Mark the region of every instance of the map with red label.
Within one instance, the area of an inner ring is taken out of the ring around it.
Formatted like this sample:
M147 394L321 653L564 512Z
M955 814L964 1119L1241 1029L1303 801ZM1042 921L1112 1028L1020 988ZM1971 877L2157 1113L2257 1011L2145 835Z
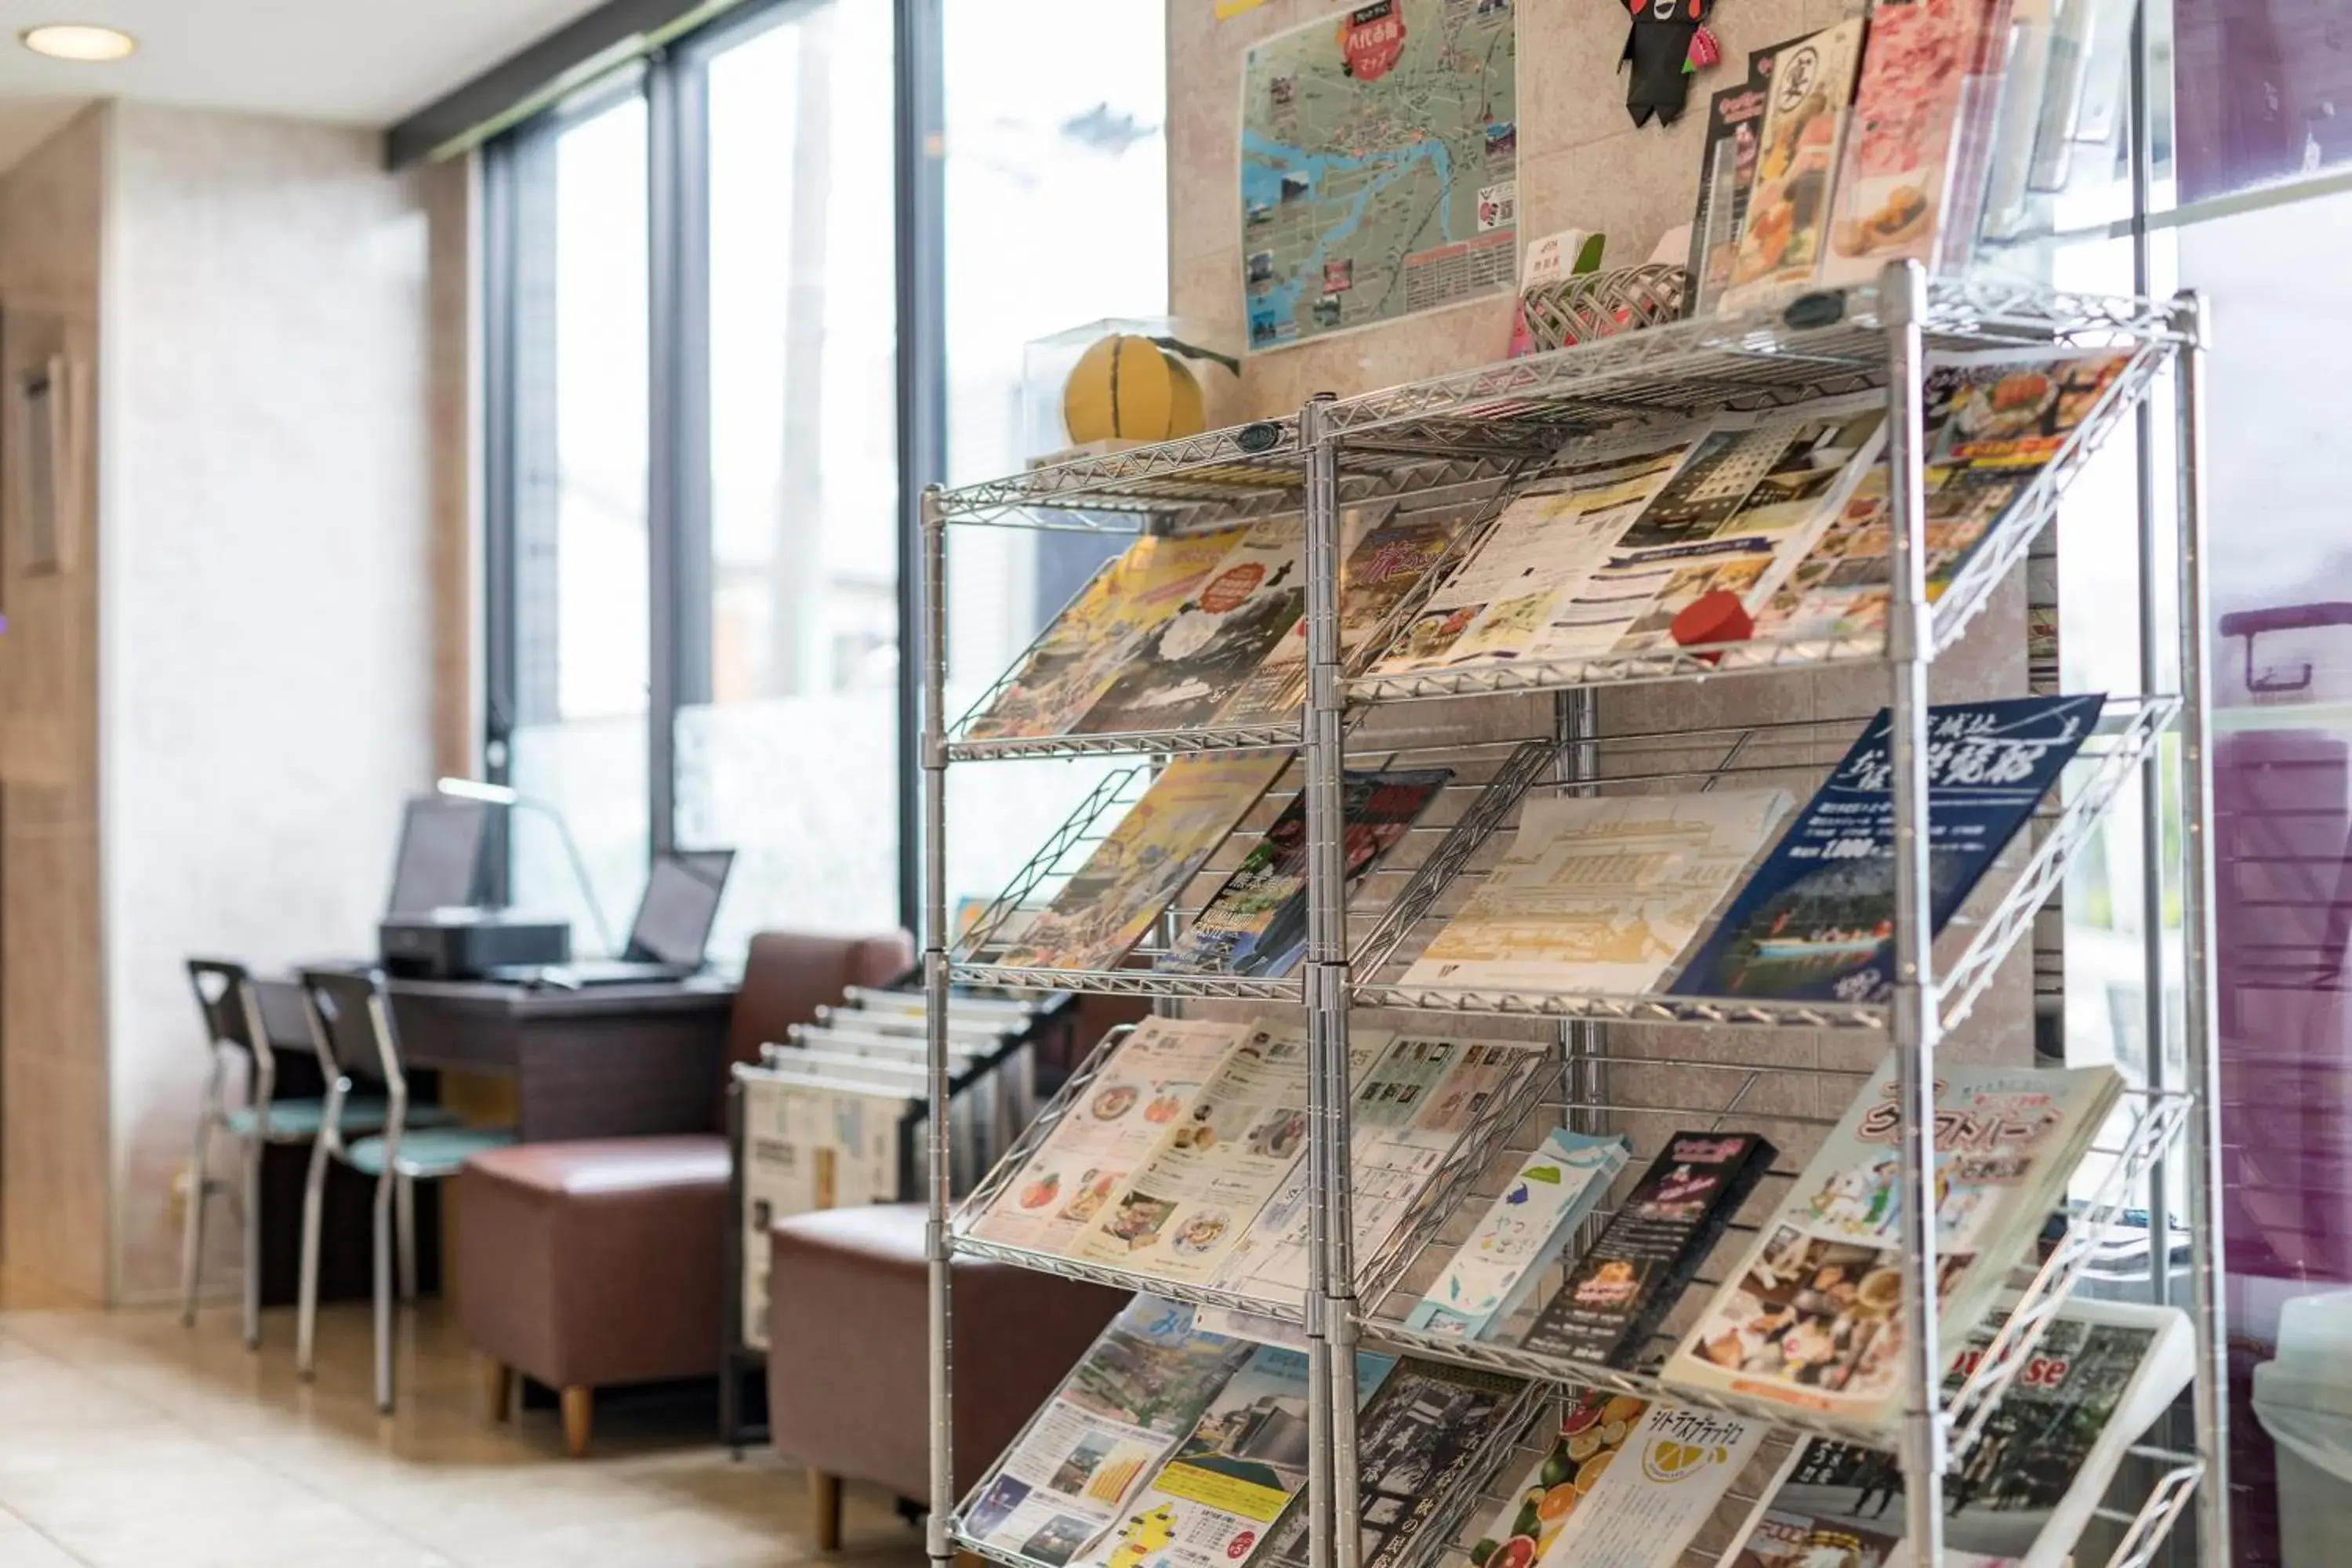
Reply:
M1244 62L1240 178L1249 349L1268 350L1510 290L1517 285L1517 155L1514 0L1373 0L1268 39L1248 50Z

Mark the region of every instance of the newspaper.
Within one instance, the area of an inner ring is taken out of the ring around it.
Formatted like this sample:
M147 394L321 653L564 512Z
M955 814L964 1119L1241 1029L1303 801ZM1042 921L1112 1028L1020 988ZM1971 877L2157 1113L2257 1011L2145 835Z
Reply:
M919 1103L900 1095L838 1093L748 1076L741 1080L742 1335L745 1344L763 1348L768 1344L770 1228L778 1218L835 1207L897 1202L900 1194L900 1135L905 1118Z

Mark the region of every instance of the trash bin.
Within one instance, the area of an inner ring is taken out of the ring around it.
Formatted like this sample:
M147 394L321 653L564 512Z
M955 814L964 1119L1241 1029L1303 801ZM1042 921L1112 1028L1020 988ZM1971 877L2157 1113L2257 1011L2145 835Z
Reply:
M2285 1303L2281 1313L2275 1358L2252 1370L2252 1406L2274 1445L2284 1568L2333 1568L2352 1553L2352 1290L2297 1298Z

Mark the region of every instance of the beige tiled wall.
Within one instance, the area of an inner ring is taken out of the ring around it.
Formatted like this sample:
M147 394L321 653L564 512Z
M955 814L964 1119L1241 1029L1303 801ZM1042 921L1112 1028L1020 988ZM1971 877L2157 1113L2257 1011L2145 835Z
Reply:
M0 606L10 625L0 637L0 1271L47 1294L93 1300L104 1294L109 1233L106 1210L108 1055L100 934L97 713L99 559L88 422L99 370L100 228L109 124L104 110L86 111L0 179L0 386L13 386L20 371L62 352L79 385L84 459L69 528L72 556L59 574L27 575L16 488L0 510ZM0 423L0 476L19 471L21 433L14 413Z

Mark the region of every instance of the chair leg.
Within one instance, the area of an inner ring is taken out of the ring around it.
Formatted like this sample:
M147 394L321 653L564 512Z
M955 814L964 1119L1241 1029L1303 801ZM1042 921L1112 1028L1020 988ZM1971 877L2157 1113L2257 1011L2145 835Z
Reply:
M839 1477L812 1470L809 1475L813 1528L816 1548L821 1552L836 1552L841 1548L842 1500L842 1484Z
M380 1414L390 1415L394 1407L393 1379L393 1338L394 1320L393 1195L394 1179L388 1171L379 1180L373 1205L373 1277L374 1309L374 1373L376 1403Z
M503 1424L511 1419L514 1375L510 1367L496 1359L485 1357L481 1360L486 1411L488 1421L494 1424Z
M257 1350L260 1343L261 1247L260 1195L264 1146L258 1137L244 1140L243 1198L241 1220L245 1258L243 1300L244 1340L247 1350Z
M307 1382L314 1373L314 1342L319 1278L323 1194L330 1152L323 1133L314 1146L306 1179L298 1300L298 1331L297 1364L299 1376Z
M560 1398L566 1449L571 1458L583 1458L589 1447L593 1426L593 1390L584 1386L573 1386L562 1389Z
M194 1139L187 1177L188 1184L184 1230L183 1286L183 1325L192 1327L195 1321L205 1207L209 1186L206 1177L209 1138L217 1110L219 1070L216 1065L210 1079Z
M412 1305L417 1299L418 1284L415 1194L414 1182L408 1176L397 1177L395 1188L395 1214L400 1298Z

